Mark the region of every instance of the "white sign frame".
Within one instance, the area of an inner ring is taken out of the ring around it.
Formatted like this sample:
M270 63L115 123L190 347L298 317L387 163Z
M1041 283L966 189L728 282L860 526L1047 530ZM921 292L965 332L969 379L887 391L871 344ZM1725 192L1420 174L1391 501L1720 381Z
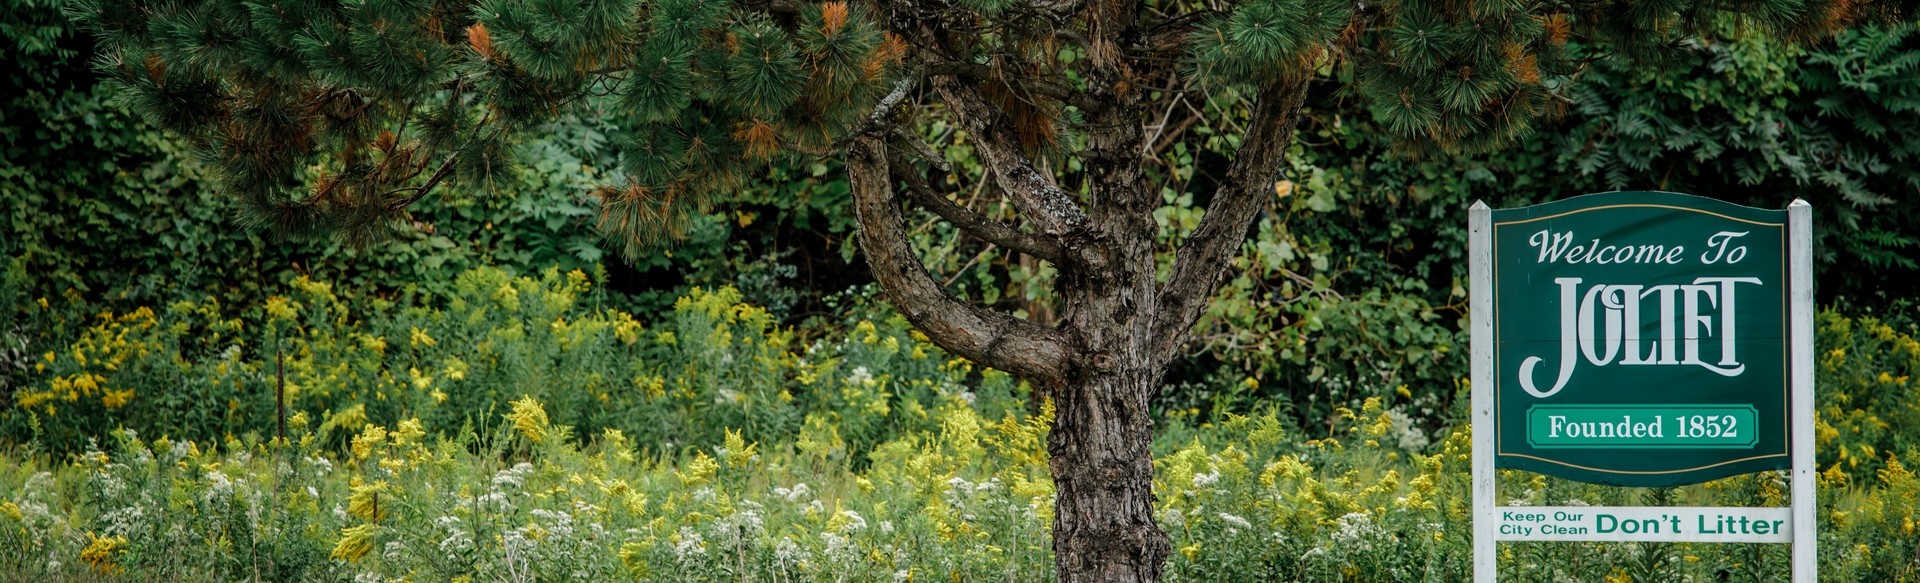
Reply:
M1798 198L1788 206L1790 367L1791 389L1791 493L1788 507L1762 508L1633 507L1499 507L1493 431L1494 417L1493 295L1487 292L1493 288L1492 209L1479 200L1470 207L1469 259L1470 285L1472 449L1474 582L1493 583L1498 579L1497 543L1501 540L1726 542L1731 543L1790 543L1792 547L1792 582L1811 583L1817 580L1814 451L1813 304L1811 206ZM1550 519L1589 516L1600 512L1648 526L1630 533L1618 528L1603 533L1563 528L1552 534L1535 531L1519 534L1525 522L1547 523ZM1700 532L1709 515L1715 517L1714 528L1746 528L1755 521L1766 521L1768 526L1729 536L1722 534L1709 538ZM1727 515L1738 521L1718 522ZM1517 512L1522 520L1509 520ZM1690 533L1683 525L1696 525Z

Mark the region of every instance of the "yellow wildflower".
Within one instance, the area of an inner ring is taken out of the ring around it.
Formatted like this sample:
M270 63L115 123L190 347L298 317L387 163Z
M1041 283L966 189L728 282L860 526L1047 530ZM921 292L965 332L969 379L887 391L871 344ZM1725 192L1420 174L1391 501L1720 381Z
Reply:
M298 304L282 296L272 296L266 300L265 309L271 320L293 320L297 315Z
M426 390L430 388L433 380L431 373L423 373L416 367L410 367L408 371L411 384L416 390Z
M95 390L99 389L98 380L104 380L104 378L88 373L83 373L74 377L72 381L72 388L79 390L83 394L89 396L93 394Z
M369 553L373 548L378 532L378 525L369 523L342 529L342 536L331 553L331 557L356 562Z
M703 452L699 452L694 459L687 464L685 473L675 472L684 485L689 487L703 484L709 481L716 475L719 468L718 463Z
M546 437L549 421L542 404L529 395L518 401L511 402L512 411L505 417L512 423L513 427L535 443L541 443Z
M129 403L134 395L134 391L130 389L124 390L108 390L102 398L102 402L104 406L110 409L116 409L124 406Z
M394 446L404 447L412 444L425 435L422 422L417 418L400 421L391 436Z
M350 448L356 459L366 459L372 454L372 448L386 441L387 433L383 426L368 424L361 434L353 438Z
M603 447L610 449L625 449L629 441L622 430L612 428L606 428L603 432L602 439Z
M436 346L438 341L424 331L416 327L410 328L410 342L412 346Z
M617 554L624 564L634 576L643 579L648 578L651 573L649 564L646 556L653 546L651 541L637 541L623 544Z
M123 552L127 541L124 537L117 536L109 537L100 537L91 532L85 533L90 542L88 546L81 552L81 559L90 565L96 573L105 574L118 574L124 572L124 568L117 565L115 561L116 554Z
M729 467L738 468L745 466L757 455L757 442L750 444L745 443L740 432L726 429L724 445L726 462Z
M348 512L353 515L376 523L390 513L392 501L390 497L387 505L384 509L380 502L380 495L389 491L388 483L383 480L374 482L369 484L361 482L357 477L351 480L348 508Z
M449 379L456 380L463 380L468 366L465 362L457 358L449 358L445 367L445 374Z

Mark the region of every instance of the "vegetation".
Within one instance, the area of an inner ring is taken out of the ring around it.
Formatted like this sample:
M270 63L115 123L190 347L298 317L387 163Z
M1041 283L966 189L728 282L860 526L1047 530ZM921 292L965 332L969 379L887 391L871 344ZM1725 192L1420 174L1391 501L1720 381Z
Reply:
M1505 207L1618 188L1684 191L1766 208L1812 200L1819 227L1822 577L1848 581L1920 581L1914 455L1920 455L1914 214L1920 39L1911 3L1637 2L1679 16L1606 23L1578 1L1560 19L1514 4L1249 2L1216 14L1197 4L1147 2L1133 20L1112 20L1093 3L752 4L738 13L698 2L427 2L268 3L0 0L0 121L0 558L0 579L335 579L962 580L1059 578L1058 505L1074 497L1048 444L1073 431L1076 389L957 343L908 296L941 297L1049 328L1167 343L1137 416L1128 483L1155 496L1129 508L1167 536L1152 569L1171 580L1460 581L1467 575L1463 209L1475 199ZM1784 568L1784 549L1763 545L1505 544L1507 579L1591 581L1770 580ZM1777 504L1783 477L1767 473L1681 489L1616 491L1524 475L1505 476L1505 498L1528 504ZM1159 332L1112 335L1087 256L1124 248L1152 287L1202 283ZM1099 225L1059 230L1033 202L1060 193ZM1208 253L1213 282L1190 278L1177 252ZM1495 24L1512 46L1467 37L1467 23ZM1402 34L1425 22L1439 31L1424 52ZM861 249L859 224L902 227ZM1453 79L1439 63L1471 62L1483 79ZM1068 354L1084 371L1101 349L1076 344ZM1527 115L1490 115L1494 104L1527 104ZM1288 89L1286 111L1270 112L1272 87ZM1340 21L1306 19L1305 8L1333 8ZM1053 191L1008 182L1030 172Z
M1224 8L1205 3L1107 1L1066 4L835 2L759 6L676 0L641 5L636 0L293 3L223 0L184 3L80 0L69 11L101 39L100 68L136 112L180 134L219 169L214 175L245 223L285 233L327 233L358 244L379 240L443 184L490 191L515 159L513 140L574 113L615 130L619 166L596 190L599 229L627 256L640 256L776 155L844 159L863 258L899 312L945 350L1030 381L1060 406L1048 453L1059 491L1054 538L1058 573L1069 581L1157 581L1172 547L1152 517L1151 405L1165 375L1277 187L1313 77L1336 75L1370 110L1379 134L1406 150L1487 151L1521 137L1594 59L1578 41L1595 40L1641 64L1664 57L1673 44L1722 24L1815 40L1856 24L1898 20L1901 7L1823 1L1777 0L1742 5L1675 0L1619 10L1605 1L1546 6L1522 3L1257 1ZM963 301L927 272L900 209L908 200L974 238L1046 263L1058 272L1053 313L1024 318ZM1205 212L1174 248L1161 248L1155 217L1165 198L1150 185L1161 134L1143 129L1192 94L1226 99L1212 117L1246 119L1231 136L1233 158L1210 192ZM949 149L975 153L997 198L1019 212L1010 225L955 203ZM1863 188L1830 178L1854 204L1883 204ZM965 133L930 143L928 129L949 125Z
M1053 406L1028 412L1022 385L950 357L893 321L858 320L844 334L800 342L730 290L689 294L662 322L637 322L594 307L583 274L516 279L485 269L464 274L454 296L354 313L322 283L296 279L282 296L223 315L196 307L103 316L33 384L72 391L19 401L5 414L24 447L8 454L0 472L0 566L21 579L260 578L278 580L416 579L925 580L1050 580L1054 483L1045 462ZM1470 573L1470 528L1469 428L1425 431L1403 409L1371 397L1357 410L1339 409L1333 426L1303 429L1269 411L1203 420L1191 411L1171 411L1155 445L1155 515L1174 540L1168 580L1460 581ZM1920 482L1912 469L1920 437L1894 428L1920 424L1920 341L1879 321L1823 312L1819 322L1819 452L1822 579L1841 581L1916 581ZM1770 580L1785 568L1787 549L1779 545L1518 543L1505 545L1507 577L1517 580ZM1501 480L1511 504L1781 505L1787 491L1784 473L1772 472L1674 489L1607 489L1517 472ZM236 347L210 358L165 340L165 329L202 330L261 321L241 338L286 337L289 419L282 440L271 408L274 354ZM208 412L166 404L169 387L205 386ZM228 377L168 379L155 365L227 370ZM540 380L552 367L574 370L568 381ZM1462 390L1465 386L1417 386L1418 393Z

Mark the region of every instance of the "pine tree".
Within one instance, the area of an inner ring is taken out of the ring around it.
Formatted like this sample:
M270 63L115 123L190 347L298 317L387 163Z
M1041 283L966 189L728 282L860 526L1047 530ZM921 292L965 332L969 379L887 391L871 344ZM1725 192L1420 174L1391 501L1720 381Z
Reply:
M1053 542L1062 581L1156 581L1172 546L1153 520L1150 402L1164 373L1274 190L1312 82L1350 90L1410 152L1482 150L1525 137L1530 120L1554 113L1591 58L1643 59L1687 49L1691 33L1729 20L1799 39L1815 39L1860 21L1909 18L1915 1L1861 5L1848 0L1251 0L1238 3L1094 0L829 1L564 0L76 0L69 11L101 37L103 71L139 111L187 137L217 167L244 223L282 233L334 233L360 242L376 239L405 218L408 207L430 196L473 196L514 163L513 140L567 114L599 117L622 131L618 179L597 189L600 229L632 255L672 239L681 221L739 185L771 158L844 157L866 260L894 305L935 342L962 357L1021 376L1054 398L1058 418L1049 443L1058 496ZM968 304L930 276L909 244L903 204L931 211L971 236L1056 266L1059 321L1038 322ZM1237 154L1209 197L1203 220L1171 254L1156 245L1155 139L1145 130L1171 108L1195 100L1236 128ZM958 203L949 188L964 180L939 149L966 146L989 170L984 187L1017 210L1016 224ZM937 124L965 135L930 145L923 128ZM1599 41L1615 54L1576 50Z

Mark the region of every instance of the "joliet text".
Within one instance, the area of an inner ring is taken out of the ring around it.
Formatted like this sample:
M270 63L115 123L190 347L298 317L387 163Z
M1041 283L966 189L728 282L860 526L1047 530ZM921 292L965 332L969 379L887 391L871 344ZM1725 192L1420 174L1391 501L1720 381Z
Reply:
M1565 387L1582 361L1593 366L1694 366L1731 378L1745 371L1736 350L1736 301L1741 292L1764 284L1758 277L1718 276L1657 283L1590 282L1581 277L1554 278L1558 290L1560 331L1556 377L1544 388L1536 381L1537 369L1549 361L1542 355L1529 356L1522 361L1518 381L1523 390L1537 398L1551 397ZM1748 253L1739 240L1749 233L1742 231L1722 231L1712 234L1691 254L1687 246L1636 242L1617 244L1596 239L1579 242L1575 233L1542 229L1528 237L1529 245L1537 250L1539 263L1590 264L1677 264L1727 265L1739 263ZM1658 337L1644 339L1641 332L1649 321L1658 322Z

